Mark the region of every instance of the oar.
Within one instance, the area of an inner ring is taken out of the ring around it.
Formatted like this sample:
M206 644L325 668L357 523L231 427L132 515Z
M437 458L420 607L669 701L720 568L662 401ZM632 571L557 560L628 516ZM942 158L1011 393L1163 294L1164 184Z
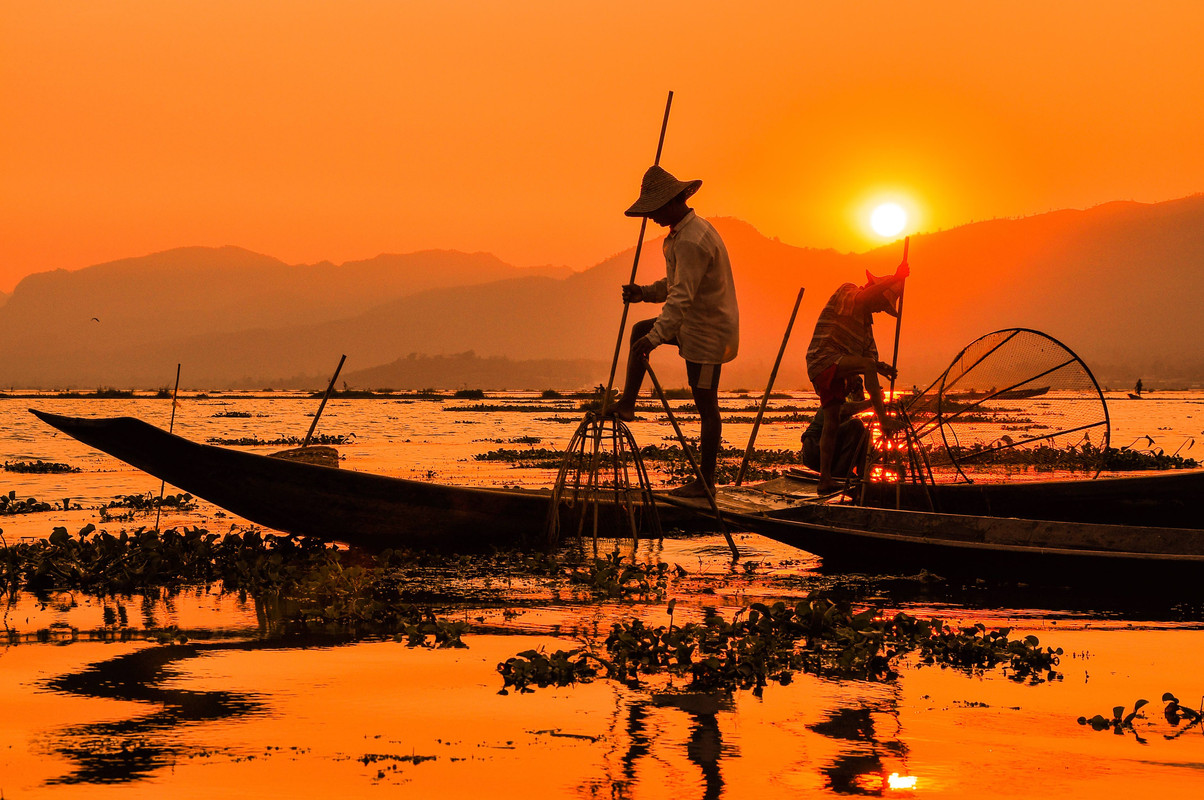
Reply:
M599 418L605 417L621 351L630 302L625 299L615 348L608 379L603 396L599 413ZM627 284L634 284L636 277L648 220L648 216L642 216L630 277ZM669 90L659 136L654 162L654 166L658 166L662 152L673 96L673 92Z
M343 353L338 364L309 429L302 445L303 448L308 446L320 417L333 390L342 366L347 356Z
M650 365L646 365L647 373L662 404L682 448L700 485L704 488L706 495L720 528L724 535L735 560L739 560L739 552L723 519L712 489L707 483L696 460L690 450L683 433L672 411L667 398Z
M798 294L764 394L750 434L750 438L735 480L735 486L741 486L748 463L754 448L755 441L763 415L766 409L772 388L786 348L799 307L805 291L805 287L801 287Z
M169 425L169 434L174 430L174 418L176 413L181 364L178 363L174 390L173 390L171 415ZM162 505L165 488L165 481L161 481L161 487L156 518L155 530L157 535L159 532Z

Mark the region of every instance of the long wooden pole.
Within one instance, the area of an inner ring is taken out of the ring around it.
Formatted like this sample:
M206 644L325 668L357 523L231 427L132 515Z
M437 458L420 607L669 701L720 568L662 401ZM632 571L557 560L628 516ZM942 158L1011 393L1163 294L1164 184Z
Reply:
M179 383L180 379L181 366L178 362L174 389L173 390L171 415L169 425L169 433L173 432L174 428L174 420L176 413ZM158 535L160 525L162 505L165 489L165 481L161 481L161 486L156 517L155 531Z
M781 344L754 422L747 447L735 480L735 486L741 486L745 475L747 466L754 448L755 440L786 348L799 307L805 291L805 287L801 287L799 291Z
M894 344L892 359L892 375L889 386L891 404L895 404L895 387L897 375L898 358L906 281L900 287L895 327ZM901 474L896 474L896 508L901 507ZM902 262L908 263L909 237L905 237L904 244L904 252ZM895 442L893 433L890 441ZM885 425L885 419L880 423ZM905 441L910 443L905 435ZM898 466L902 466L901 459Z
M626 323L629 311L630 301L625 300L624 304L614 353L608 379L603 396L599 413L600 417L605 417L622 347ZM659 165L660 158L662 153L673 96L673 92L669 90L667 98L654 161L654 165ZM632 267L628 284L634 284L638 269L648 218L644 216L641 221Z
M346 357L343 353L332 377L302 445L303 448L308 446L316 428L320 417L333 390Z
M903 310L904 293L906 284L906 280L900 288L895 328L893 356L892 357L892 370L895 374L892 377L890 383L890 391L892 402L894 397L894 391L897 374L897 368ZM903 263L907 263L908 259L909 241L909 237L905 237L904 246Z
M739 552L724 521L716 500L713 488L708 484L703 475L700 467L690 450L683 433L672 411L667 398L651 366L647 365L647 371L656 392L661 401L671 425L699 483L703 488L720 528L724 535L735 560L739 560Z

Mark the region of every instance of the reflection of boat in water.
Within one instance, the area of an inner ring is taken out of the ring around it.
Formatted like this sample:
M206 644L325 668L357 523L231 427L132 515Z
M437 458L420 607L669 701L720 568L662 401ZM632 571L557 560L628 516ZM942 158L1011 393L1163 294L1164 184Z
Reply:
M280 531L374 548L429 547L478 547L541 537L549 511L550 491L513 488L481 488L432 483L328 467L196 443L130 417L84 419L33 411L44 422L99 450L257 524ZM560 510L563 530L577 530L574 504L562 503ZM691 525L696 515L666 511L660 516L667 525ZM609 524L622 527L617 514L602 513L600 519L602 531ZM604 511L617 510L612 503L608 508L604 497L600 502Z

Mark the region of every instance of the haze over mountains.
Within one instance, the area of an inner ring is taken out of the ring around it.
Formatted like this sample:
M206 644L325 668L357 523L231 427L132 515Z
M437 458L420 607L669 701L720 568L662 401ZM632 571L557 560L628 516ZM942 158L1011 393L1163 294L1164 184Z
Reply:
M58 270L24 278L0 309L0 388L153 388L169 385L180 362L183 386L195 389L321 387L344 352L348 357L341 379L356 388L578 389L605 382L622 312L619 289L630 273L633 251L620 253L586 270L511 267L489 254L430 251L347 263L292 266L236 247L184 248L70 272ZM899 361L902 385L927 385L973 338L1003 327L1033 327L1056 337L1081 356L1102 384L1126 389L1140 377L1153 389L1204 384L1204 338L1199 336L1204 278L1204 195L1156 204L1112 203L1083 211L1061 211L1015 220L995 220L913 237ZM859 255L780 244L737 219L713 219L728 245L736 273L742 324L741 356L724 370L725 388L763 389L799 287L807 289L776 386L808 389L803 361L815 317L838 284L892 271L902 252L898 243ZM685 372L670 348L660 348L652 361L663 384L683 385ZM664 274L658 237L645 243L637 281L647 284ZM891 320L878 318L879 348L889 360L894 331ZM633 304L628 322L655 315L658 305Z

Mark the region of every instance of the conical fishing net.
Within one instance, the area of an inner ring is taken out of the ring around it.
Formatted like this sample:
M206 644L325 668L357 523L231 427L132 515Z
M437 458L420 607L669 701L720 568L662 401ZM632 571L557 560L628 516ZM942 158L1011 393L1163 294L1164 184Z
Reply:
M965 348L931 387L903 403L916 435L912 445L934 481L972 480L985 474L1012 475L1023 473L1078 472L1093 477L1099 473L1110 436L1107 408L1099 386L1085 364L1063 344L1043 333L1027 329L1007 329L984 335Z

